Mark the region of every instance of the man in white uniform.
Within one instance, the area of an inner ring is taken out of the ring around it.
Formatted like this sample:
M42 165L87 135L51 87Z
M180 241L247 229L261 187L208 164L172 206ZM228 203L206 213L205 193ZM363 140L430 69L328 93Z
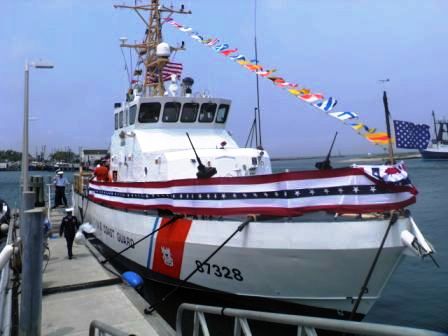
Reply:
M55 208L62 204L62 201L64 204L66 208L67 206L67 200L65 194L65 186L69 184L68 180L64 177L63 172L64 171L58 171L57 174L53 180L53 184L55 185L55 195L54 204L53 208Z

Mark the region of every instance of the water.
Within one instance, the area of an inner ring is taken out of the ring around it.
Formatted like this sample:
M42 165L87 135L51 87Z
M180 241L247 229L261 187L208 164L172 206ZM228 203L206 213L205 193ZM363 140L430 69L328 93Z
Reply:
M448 332L448 192L448 162L438 161L428 162L417 159L406 161L413 182L419 191L417 204L410 207L414 218L427 239L434 245L437 251L436 258L440 266L438 270L429 259L406 258L393 275L385 289L381 298L366 317L364 321L376 322L430 329ZM20 172L0 172L0 198L4 199L13 207L17 207L19 203L19 197L18 182L20 178ZM276 171L313 169L315 160L305 159L304 160L274 161L273 166ZM342 157L339 162L335 162L334 166L347 166ZM34 175L53 175L49 172L29 172ZM71 180L72 173L67 173L67 177ZM173 312L165 312L174 318Z

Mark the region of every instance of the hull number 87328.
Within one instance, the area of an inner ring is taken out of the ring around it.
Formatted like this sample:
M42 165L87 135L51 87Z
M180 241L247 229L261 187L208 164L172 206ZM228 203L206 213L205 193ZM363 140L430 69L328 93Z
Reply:
M204 263L198 260L195 261L198 271L201 273L203 273L216 276L216 277L239 281L243 281L244 279L240 270L236 268L231 268L214 264Z

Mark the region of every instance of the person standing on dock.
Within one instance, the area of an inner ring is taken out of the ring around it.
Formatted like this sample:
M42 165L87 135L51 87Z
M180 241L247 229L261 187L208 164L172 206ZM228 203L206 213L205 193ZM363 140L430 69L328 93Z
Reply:
M61 169L54 178L53 181L54 186L55 184L55 191L54 206L51 208L55 208L62 204L62 201L64 204L66 208L68 206L67 201L65 194L65 186L69 184L68 180L64 177L63 172Z
M79 227L79 223L76 217L72 215L73 209L74 208L67 208L66 210L67 214L62 220L60 227L60 236L64 235L67 243L68 256L71 260L73 256L72 250L73 242L77 231Z

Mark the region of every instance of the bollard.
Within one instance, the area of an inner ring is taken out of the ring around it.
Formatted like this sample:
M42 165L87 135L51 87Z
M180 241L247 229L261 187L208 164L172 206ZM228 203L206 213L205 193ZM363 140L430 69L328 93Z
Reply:
M43 230L44 208L35 208L25 212L25 220L21 226L22 230L23 252L22 263L23 263L22 274L22 288L20 309L19 332L19 336L31 335L36 336L41 335L42 294L42 276L43 252ZM23 232L24 227L26 232Z

